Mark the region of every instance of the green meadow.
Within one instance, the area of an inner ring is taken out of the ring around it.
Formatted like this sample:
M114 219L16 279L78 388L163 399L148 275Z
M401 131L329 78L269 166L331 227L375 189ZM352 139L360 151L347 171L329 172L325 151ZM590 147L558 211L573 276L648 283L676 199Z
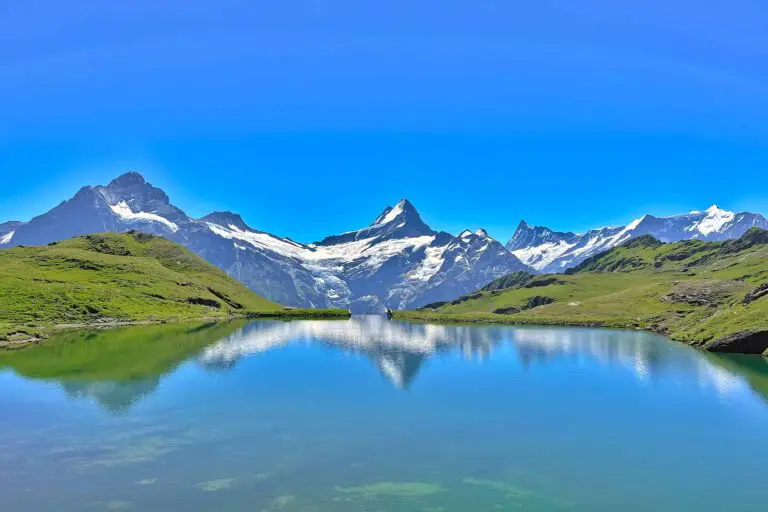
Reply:
M186 249L163 238L135 232L124 234L105 233L83 236L42 247L20 247L0 251L0 342L9 345L46 336L55 328L94 325L118 325L124 323L191 321L204 319L219 320L235 317L343 317L349 314L343 310L307 310L287 308L258 296L217 268L207 263Z

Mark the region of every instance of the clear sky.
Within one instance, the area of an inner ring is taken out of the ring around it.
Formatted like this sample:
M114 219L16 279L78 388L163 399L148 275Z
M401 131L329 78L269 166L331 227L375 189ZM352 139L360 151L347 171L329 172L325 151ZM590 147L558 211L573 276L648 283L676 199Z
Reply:
M173 202L193 216L224 208L239 212L251 226L307 242L366 225L387 205L407 196L431 226L453 232L481 227L505 241L520 220L571 231L626 222L643 213L670 214L711 206L768 213L768 3L764 0L571 0L517 2L510 0L210 0L107 2L100 0L0 1L0 220L29 219L72 195L81 185L102 183L131 168L168 192Z

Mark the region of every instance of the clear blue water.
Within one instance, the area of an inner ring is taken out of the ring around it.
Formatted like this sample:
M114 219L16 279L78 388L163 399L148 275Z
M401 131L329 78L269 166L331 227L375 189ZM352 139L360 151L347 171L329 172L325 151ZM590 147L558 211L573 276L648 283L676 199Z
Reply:
M768 509L768 364L762 357L715 357L651 334L608 330L425 325L393 322L381 317L361 317L346 321L254 322L180 331L178 327L144 328L73 335L0 358L0 510L27 510L471 511L493 510L648 511L762 511ZM125 347L140 348L128 358Z

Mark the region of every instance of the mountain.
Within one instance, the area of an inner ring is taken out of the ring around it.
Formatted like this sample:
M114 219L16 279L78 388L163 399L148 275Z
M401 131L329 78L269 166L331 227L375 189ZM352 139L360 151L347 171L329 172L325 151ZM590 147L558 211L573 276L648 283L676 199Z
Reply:
M545 227L532 227L523 221L505 247L523 262L541 272L550 273L562 272L599 253L620 245L628 240L646 235L650 235L659 240L668 243L686 240L720 241L737 238L753 227L768 229L768 219L759 214L745 212L735 213L713 206L702 212L696 211L686 214L667 217L644 216L623 227L609 227L592 230L582 234L553 231Z
M303 310L285 308L255 294L220 269L206 262L188 250L163 238L136 231L124 234L108 233L91 234L44 246L18 247L0 251L0 344L18 342L32 338L56 324L114 324L123 322L213 318L228 318L234 314L280 317L301 315ZM322 311L330 315L347 315L344 310Z
M300 305L346 307L355 312L382 312L386 309L399 309L419 306L435 300L444 300L457 297L511 271L529 269L498 242L490 238L485 231L465 232L456 237L444 232L436 232L426 225L412 204L404 199L392 207L387 207L368 227L328 237L313 244L304 244L255 230L228 214L217 214L200 219L216 236L232 241L235 248L247 254L254 252L290 263L296 289L300 292ZM189 246L253 288L264 286L242 273L264 265L257 262L248 266L230 266L202 250L197 250L193 241ZM268 289L258 288L272 298ZM291 289L291 283L283 283L283 287Z
M45 244L80 235L107 231L124 232L133 229L162 236L182 245L243 283L256 293L280 304L299 307L343 307L357 313L416 307L439 300L450 300L486 284L496 278L514 271L533 271L482 230L464 232L458 236L435 231L425 224L414 206L405 199L385 209L365 228L328 237L316 243L305 244L252 228L238 214L231 212L214 212L199 219L191 218L171 203L166 193L148 183L139 173L131 172L118 177L106 186L83 187L75 196L27 223L3 223L0 233L2 247Z
M716 352L768 353L768 231L752 227L740 237L717 242L692 240L664 243L648 234L629 239L618 246L590 257L564 274L534 275L517 273L498 279L474 293L443 304L435 304L416 312L395 312L395 317L428 320L477 321L521 324L576 325L639 329L662 333L672 338Z
M15 234L16 229L24 223L16 221L8 221L10 222L0 223L0 248L4 245L10 245L13 238Z

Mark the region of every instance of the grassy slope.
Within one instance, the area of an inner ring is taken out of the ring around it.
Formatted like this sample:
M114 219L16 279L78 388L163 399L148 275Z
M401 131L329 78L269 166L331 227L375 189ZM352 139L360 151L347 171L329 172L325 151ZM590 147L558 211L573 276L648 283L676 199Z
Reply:
M119 234L106 233L80 237L44 247L21 247L0 251L0 341L39 332L55 324L77 324L112 321L162 321L207 318L223 318L233 315L266 316L335 316L348 314L341 310L302 310L286 308L258 296L217 268L205 262L184 248L161 238L139 233Z
M672 338L699 346L741 331L768 331L768 295L745 304L746 295L768 282L768 246L765 242L766 231L753 230L738 240L723 243L689 242L663 244L647 239L631 243L590 259L568 275L536 276L521 284L518 279L512 280L516 284L510 288L482 291L434 310L395 313L395 317L426 320L579 325L636 328L665 333ZM536 296L554 299L553 303L526 309L529 300ZM493 313L504 308L518 308L520 312L509 314ZM545 286L532 286L552 277L557 281Z

